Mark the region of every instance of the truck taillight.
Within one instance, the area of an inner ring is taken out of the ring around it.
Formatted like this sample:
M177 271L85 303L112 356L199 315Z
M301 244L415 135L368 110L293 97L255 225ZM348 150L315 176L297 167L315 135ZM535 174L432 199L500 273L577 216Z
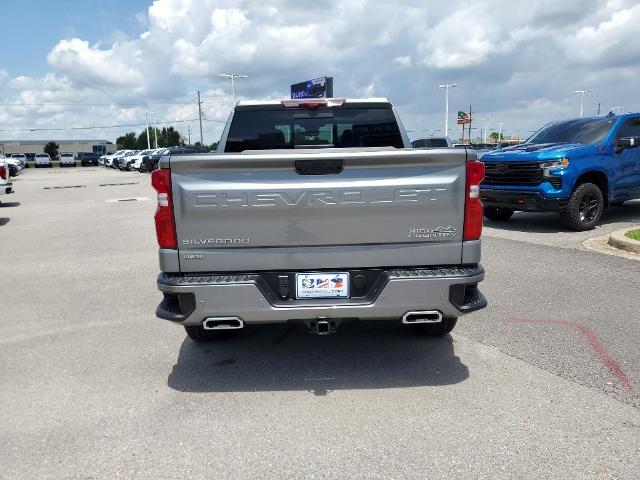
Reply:
M0 166L0 178L7 180L7 170L6 166Z
M175 224L173 212L173 207L171 187L171 173L169 169L161 168L154 171L151 176L152 187L157 191L158 206L155 215L155 221L157 237L160 248L169 249L177 249L177 244Z
M464 229L463 240L478 240L481 236L483 224L483 206L480 197L480 184L484 177L485 173L485 167L483 163L476 160L466 163L466 189Z

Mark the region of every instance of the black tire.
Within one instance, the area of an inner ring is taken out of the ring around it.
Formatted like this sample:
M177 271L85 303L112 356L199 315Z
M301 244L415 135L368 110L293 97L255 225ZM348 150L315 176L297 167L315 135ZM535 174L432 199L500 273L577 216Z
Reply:
M583 183L576 188L570 198L566 209L562 212L561 217L563 222L567 228L577 231L585 231L593 229L601 219L604 208L604 198L601 190L597 185L590 183Z
M189 337L196 342L210 342L223 339L230 337L233 330L206 330L200 325L196 325L194 326L184 326L186 332Z
M514 210L512 209L501 207L497 207L485 206L484 209L484 216L490 220L499 221L505 221L510 219L514 213Z
M432 336L443 336L449 334L454 328L457 322L456 316L451 318L443 318L441 322L437 323L427 323L411 325L411 329L412 328L418 333L423 335Z

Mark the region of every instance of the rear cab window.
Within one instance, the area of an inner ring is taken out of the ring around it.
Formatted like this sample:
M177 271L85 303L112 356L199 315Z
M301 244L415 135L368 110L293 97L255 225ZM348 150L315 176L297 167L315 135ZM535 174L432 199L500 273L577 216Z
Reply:
M401 132L391 106L381 107L347 106L341 107L329 107L313 109L305 108L238 109L234 114L225 146L225 152L241 152L247 150L310 148L391 147L404 148Z

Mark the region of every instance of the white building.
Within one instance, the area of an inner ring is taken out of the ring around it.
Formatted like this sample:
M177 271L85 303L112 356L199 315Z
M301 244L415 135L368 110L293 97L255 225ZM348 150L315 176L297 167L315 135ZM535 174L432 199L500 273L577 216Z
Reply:
M116 151L116 145L112 142L105 140L96 140L91 139L87 140L0 140L0 155L9 156L14 153L25 153L29 159L33 159L36 153L42 153L45 145L52 141L59 145L58 152L67 152L77 154L83 152L92 152L102 155L108 153L112 153Z

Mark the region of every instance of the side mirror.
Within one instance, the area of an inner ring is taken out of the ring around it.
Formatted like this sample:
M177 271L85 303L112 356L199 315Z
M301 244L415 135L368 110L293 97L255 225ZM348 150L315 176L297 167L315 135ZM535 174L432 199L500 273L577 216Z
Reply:
M622 150L626 148L634 148L640 146L640 137L623 137L618 139L617 140L615 146L617 150Z

